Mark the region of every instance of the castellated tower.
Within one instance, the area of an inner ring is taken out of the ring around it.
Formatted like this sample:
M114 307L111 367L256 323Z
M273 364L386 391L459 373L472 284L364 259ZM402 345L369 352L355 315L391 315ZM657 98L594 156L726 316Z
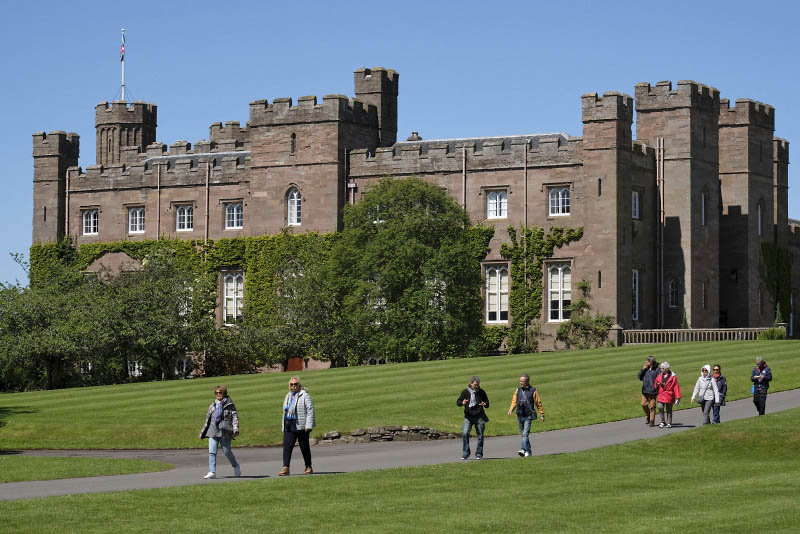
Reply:
M56 241L64 236L65 222L65 197L67 168L78 165L79 153L79 136L75 133L68 133L61 131L53 131L49 133L39 132L33 134L34 181L33 188L33 243Z
M126 162L126 153L133 152L133 156L144 151L147 146L156 141L157 115L157 105L136 101L129 106L126 101L113 101L110 106L106 101L96 105L95 117L96 133L96 164L106 166Z
M630 246L626 247L625 227L630 227L631 177L628 171L628 155L631 151L631 129L633 113L633 100L630 96L615 92L606 92L600 98L595 92L582 95L583 149L583 166L585 190L592 200L586 202L585 234L592 236L592 249L596 252L580 259L587 273L602 273L602 286L596 281L592 293L597 311L614 315L618 323L631 327L631 261Z
M371 69L365 68L355 71L354 76L355 94L356 98L369 105L374 105L378 111L379 134L379 146L384 147L393 145L397 139L397 128L398 114L397 110L399 79L399 74L393 70L387 70L380 67Z
M652 86L648 83L637 84L635 91L637 118L637 139L651 146L656 146L658 138L664 138L664 203L665 215L663 255L664 328L679 327L684 312L690 328L717 327L719 320L719 215L720 207L718 125L720 110L719 91L715 88L699 84L693 81L679 81L674 90L671 82L665 81Z
M773 150L774 108L762 103L745 99L737 99L733 107L727 99L723 99L720 106L719 125L720 183L722 195L722 212L720 224L720 241L725 244L720 257L720 307L722 320L728 327L768 326L773 318L773 309L768 292L762 283L759 270L762 243L776 241L777 229L774 225L776 213ZM784 213L782 226L789 227Z

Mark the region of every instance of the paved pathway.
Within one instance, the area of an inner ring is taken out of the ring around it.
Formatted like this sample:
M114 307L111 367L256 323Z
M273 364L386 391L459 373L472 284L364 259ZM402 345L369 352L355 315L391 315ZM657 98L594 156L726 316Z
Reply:
M282 465L281 447L247 448L233 448L242 468L242 478L232 478L232 469L220 451L218 458L218 480L202 480L207 468L207 450L146 450L70 451L58 450L20 451L26 455L86 457L140 458L163 461L175 465L174 469L163 472L0 484L0 501L63 495L230 482L266 478L275 478ZM424 442L393 442L364 444L320 445L312 449L315 474L326 474L454 462L460 461L460 440L443 440ZM673 429L650 428L643 423L643 417L614 422L532 434L534 455L545 455L584 450L683 431L693 427L701 421L700 409L675 412ZM485 459L516 457L519 444L518 436L486 438ZM769 394L767 404L768 413L800 406L800 389ZM722 412L723 421L752 417L755 411L751 398L727 403ZM292 463L296 473L302 472L302 459L299 450L295 450Z

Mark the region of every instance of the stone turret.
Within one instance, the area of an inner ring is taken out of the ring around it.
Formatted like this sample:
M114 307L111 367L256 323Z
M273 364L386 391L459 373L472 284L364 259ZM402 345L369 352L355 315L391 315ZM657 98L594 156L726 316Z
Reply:
M95 120L96 130L96 164L105 166L122 163L128 158L145 151L146 147L156 141L157 115L157 105L143 102L134 102L130 105L124 101L114 101L110 105L106 102L102 102L96 106Z
M39 132L33 133L34 185L33 212L33 242L51 242L57 240L64 236L66 176L68 167L77 166L79 155L79 136L75 133L68 133L61 131L53 131L49 133Z
M357 99L369 104L373 105L377 108L379 128L379 146L385 147L393 145L397 139L397 126L398 116L397 111L399 75L396 71L379 67L371 69L363 68L355 71L354 76L355 94Z

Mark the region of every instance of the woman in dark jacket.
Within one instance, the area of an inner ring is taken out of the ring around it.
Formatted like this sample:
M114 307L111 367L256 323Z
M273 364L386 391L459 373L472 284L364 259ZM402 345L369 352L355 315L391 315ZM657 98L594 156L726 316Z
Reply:
M727 385L726 378L721 373L721 367L718 363L713 366L713 377L716 381L719 393L720 402L715 404L713 407L713 415L712 424L720 424L720 407L725 405L725 399L727 391Z
M203 478L208 479L216 478L216 455L220 445L226 457L234 469L234 476L238 478L241 474L239 465L231 449L231 439L239 435L239 425L238 414L232 400L228 397L226 387L221 385L215 388L215 399L208 408L204 425L200 434L200 439L209 438L209 473Z
M485 409L489 407L489 400L485 391L480 388L480 378L472 375L469 386L463 390L457 400L457 406L464 408L464 420L462 424L462 460L467 460L471 454L469 440L470 431L474 425L477 438L476 459L481 460L483 456L484 434L485 425L489 420L485 413Z

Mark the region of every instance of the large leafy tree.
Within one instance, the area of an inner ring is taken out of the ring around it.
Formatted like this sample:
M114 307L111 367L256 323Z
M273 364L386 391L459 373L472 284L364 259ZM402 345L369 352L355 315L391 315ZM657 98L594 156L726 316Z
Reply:
M319 303L334 303L333 312L323 315L334 321L325 328L327 335L316 340L318 351L337 363L357 363L371 357L393 361L411 361L469 356L482 332L482 312L480 260L486 253L486 242L476 248L468 216L442 189L416 178L394 180L386 178L366 193L358 204L346 208L344 216L344 228L326 266L328 289L320 291Z

